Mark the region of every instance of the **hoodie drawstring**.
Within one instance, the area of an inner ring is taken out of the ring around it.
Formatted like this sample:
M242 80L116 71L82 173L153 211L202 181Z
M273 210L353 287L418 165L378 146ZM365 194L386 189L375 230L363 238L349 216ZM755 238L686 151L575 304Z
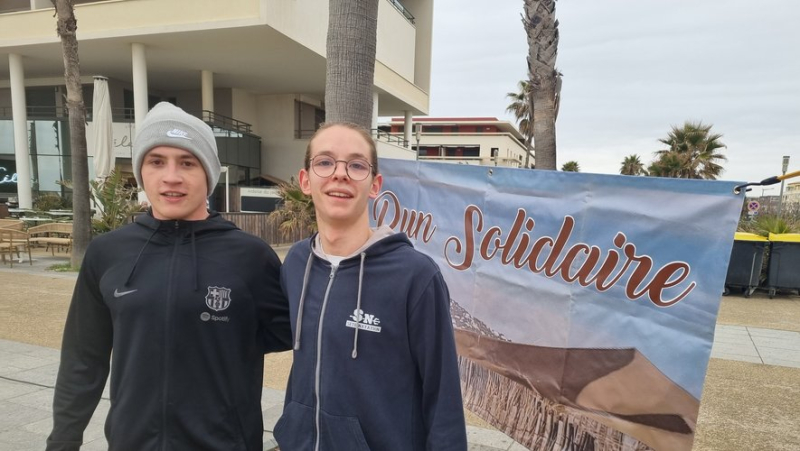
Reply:
M137 256L129 274L123 286L123 287L127 287L132 279L134 273L140 259L145 249L158 231L157 227L149 236Z
M302 320L304 305L311 268L313 260L313 252L310 252L308 258L305 270L302 287L295 330L296 330L294 350L300 350L300 341L302 324Z
M358 290L356 312L360 315L361 307L361 297L363 280L364 266L366 255L367 254L362 252L361 256L359 273L359 277ZM357 321L354 333L354 338L352 354L352 359L357 359L357 352L359 324Z

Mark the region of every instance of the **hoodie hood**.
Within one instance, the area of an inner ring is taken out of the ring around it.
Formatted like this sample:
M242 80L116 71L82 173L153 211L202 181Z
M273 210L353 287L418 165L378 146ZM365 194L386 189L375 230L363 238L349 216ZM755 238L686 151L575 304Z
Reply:
M235 224L225 219L217 212L210 211L206 219L196 221L176 220L160 220L152 216L152 208L145 214L139 215L134 219L135 224L144 227L149 231L149 235L134 261L124 286L128 286L134 278L137 266L145 250L153 240L161 244L167 244L188 238L191 245L193 265L193 279L195 291L199 289L196 246L196 236L205 234L239 229Z
M350 254L342 257L345 260L355 257L368 250L372 245L381 241L385 238L398 234L392 228L387 225L384 225L372 230L373 232L367 241L360 247ZM313 253L318 257L326 261L329 261L328 255L324 251L321 244L321 238L318 232L313 237L311 241L311 248ZM385 252L392 249L387 249L381 246L373 250L373 252ZM409 242L404 234L400 234L402 238L406 238L405 241Z
M364 282L364 269L367 259L391 252L397 248L405 246L413 247L411 243L405 234L396 232L390 227L385 225L373 230L369 239L358 249L343 259L340 266L353 266L357 261L359 266L358 275L358 282L355 310L360 312L362 305L362 290ZM295 337L294 350L300 349L304 305L313 261L315 257L329 263L329 257L323 252L318 232L304 244L310 247L306 263L303 279L298 312L295 328ZM358 338L359 328L355 327L353 335L353 347L351 355L353 359L357 359L358 349Z

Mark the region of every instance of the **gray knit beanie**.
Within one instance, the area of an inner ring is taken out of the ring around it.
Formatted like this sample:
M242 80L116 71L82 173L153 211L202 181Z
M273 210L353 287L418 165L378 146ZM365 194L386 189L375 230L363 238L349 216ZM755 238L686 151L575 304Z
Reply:
M132 164L135 177L140 188L144 187L141 175L141 168L145 154L155 147L164 146L179 148L191 152L201 162L207 177L207 196L211 195L219 179L221 168L215 139L212 129L200 119L189 114L168 102L161 102L151 109L136 131L132 149Z

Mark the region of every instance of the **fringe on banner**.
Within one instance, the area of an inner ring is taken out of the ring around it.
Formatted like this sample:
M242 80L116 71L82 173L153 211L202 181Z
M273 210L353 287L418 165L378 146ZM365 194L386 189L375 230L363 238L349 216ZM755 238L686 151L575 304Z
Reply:
M572 409L544 398L527 388L498 374L488 370L466 358L458 357L465 407L490 423L522 445L532 450L561 451L652 451L653 449L636 439L585 416Z

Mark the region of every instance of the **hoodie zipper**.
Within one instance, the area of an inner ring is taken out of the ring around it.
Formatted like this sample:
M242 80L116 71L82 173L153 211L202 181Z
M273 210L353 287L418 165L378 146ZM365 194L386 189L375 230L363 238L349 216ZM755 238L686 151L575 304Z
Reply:
M162 403L162 420L161 451L166 450L167 422L169 379L170 368L169 360L171 344L170 335L170 309L175 288L173 283L179 245L181 240L178 235L179 225L178 221L175 221L175 242L169 270L169 274L165 307L164 342L164 375L162 389L163 396Z
M321 309L317 333L317 347L315 371L315 444L314 451L319 451L320 443L320 387L322 334L325 312L330 292L338 266L332 266Z

